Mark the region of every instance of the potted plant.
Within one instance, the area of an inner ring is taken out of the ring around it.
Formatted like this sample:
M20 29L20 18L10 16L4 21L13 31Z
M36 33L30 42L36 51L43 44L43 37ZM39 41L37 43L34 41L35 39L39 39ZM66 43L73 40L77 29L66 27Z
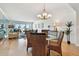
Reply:
M66 23L67 28L66 28L65 32L67 36L67 43L70 44L70 38L71 28L72 24L73 26L72 21L70 21Z

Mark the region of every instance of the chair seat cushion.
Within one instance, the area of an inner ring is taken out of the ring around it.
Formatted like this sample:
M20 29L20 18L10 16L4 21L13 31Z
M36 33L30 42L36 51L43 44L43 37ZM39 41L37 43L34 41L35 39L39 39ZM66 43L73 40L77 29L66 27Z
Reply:
M49 43L53 43L51 44L56 43L59 41L57 40L49 40Z
M52 46L58 46L57 41L58 40L53 40L51 41L50 39L49 44L50 46L54 45Z

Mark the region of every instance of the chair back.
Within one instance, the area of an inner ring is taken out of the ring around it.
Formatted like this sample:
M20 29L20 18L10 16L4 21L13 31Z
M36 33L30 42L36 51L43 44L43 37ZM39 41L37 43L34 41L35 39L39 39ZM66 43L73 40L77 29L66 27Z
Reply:
M64 35L64 32L62 31L60 31L58 38L58 43L57 41L58 45L61 45Z
M30 30L26 32L27 41L28 43L32 43L31 39L30 34L32 31Z
M44 32L48 38L48 30L42 30L42 32Z
M45 56L46 54L46 50L45 52L47 42L46 39L46 34L44 33L33 33L31 34L32 40L32 55L35 56Z

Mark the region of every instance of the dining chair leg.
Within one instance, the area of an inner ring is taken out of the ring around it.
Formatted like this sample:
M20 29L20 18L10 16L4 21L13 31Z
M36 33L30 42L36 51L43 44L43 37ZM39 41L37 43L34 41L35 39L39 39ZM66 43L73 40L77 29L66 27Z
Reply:
M28 52L28 48L27 46L27 50Z
M62 50L60 48L59 52L62 57Z
M50 49L48 47L48 51L47 56L50 56Z
M62 50L60 54L62 57Z

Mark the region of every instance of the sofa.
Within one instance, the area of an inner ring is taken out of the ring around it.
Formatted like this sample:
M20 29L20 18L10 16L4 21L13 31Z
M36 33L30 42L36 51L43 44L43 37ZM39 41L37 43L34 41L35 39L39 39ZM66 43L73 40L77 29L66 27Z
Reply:
M8 37L10 39L17 39L19 36L19 32L9 32Z
M0 40L4 38L5 38L5 32L6 34L5 30L1 29L0 30Z

